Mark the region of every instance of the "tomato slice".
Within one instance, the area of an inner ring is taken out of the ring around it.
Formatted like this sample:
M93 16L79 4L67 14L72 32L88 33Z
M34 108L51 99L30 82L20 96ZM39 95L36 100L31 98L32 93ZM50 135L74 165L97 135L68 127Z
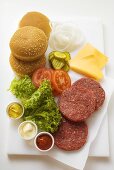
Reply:
M32 81L36 88L40 88L39 87L41 83L44 79L49 80L50 80L52 88L53 93L56 97L57 96L62 93L62 91L70 87L71 85L71 80L67 72L66 72L62 70L56 70L45 68L41 68L37 70L33 73L32 77Z
M70 87L71 85L71 81L70 77L67 72L66 72L62 70L55 70L54 72L53 70L52 79L52 83L55 91L60 94L66 89Z
M52 73L51 69L43 68L41 68L37 70L33 73L32 77L32 81L36 88L38 88L40 85L42 81L46 79L46 80L50 80L50 83L52 78Z

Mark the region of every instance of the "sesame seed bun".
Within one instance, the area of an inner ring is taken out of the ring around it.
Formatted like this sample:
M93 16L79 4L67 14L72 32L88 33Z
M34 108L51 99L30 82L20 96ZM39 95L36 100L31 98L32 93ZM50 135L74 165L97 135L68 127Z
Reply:
M40 58L40 56L44 54L47 48L47 38L44 32L41 30L35 27L31 26L26 26L17 30L12 37L10 41L10 45L11 53L18 59L19 59L23 61L33 61L39 58Z
M11 66L13 71L18 75L21 76L28 75L32 75L33 72L37 69L41 67L44 67L46 63L46 59L44 55L42 56L37 60L30 62L28 62L22 61L16 58L11 54L9 60Z
M23 16L19 24L19 27L28 26L33 26L38 28L44 31L44 32L49 39L50 31L51 33L50 21L47 16L46 16L43 14L39 12L29 12Z

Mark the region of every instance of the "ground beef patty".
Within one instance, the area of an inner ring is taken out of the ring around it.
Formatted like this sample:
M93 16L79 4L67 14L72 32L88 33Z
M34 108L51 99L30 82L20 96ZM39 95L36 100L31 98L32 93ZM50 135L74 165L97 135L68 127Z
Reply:
M85 89L92 90L93 91L96 98L96 110L99 109L99 108L103 103L105 99L105 92L101 86L100 83L99 83L92 79L88 78L82 78L80 79L73 84L72 87L74 87L75 90L75 88L78 89L76 88L80 89L87 88Z
M72 87L64 91L59 99L58 105L59 103L59 108L63 116L68 119L75 122L83 121L87 119L95 110L96 103L96 99L94 93L91 91L86 90L88 89L72 89Z
M85 122L76 123L68 121L69 120L64 120L61 124L57 132L54 134L55 144L58 148L68 151L77 150L81 148L86 143L87 139L88 132L88 128Z

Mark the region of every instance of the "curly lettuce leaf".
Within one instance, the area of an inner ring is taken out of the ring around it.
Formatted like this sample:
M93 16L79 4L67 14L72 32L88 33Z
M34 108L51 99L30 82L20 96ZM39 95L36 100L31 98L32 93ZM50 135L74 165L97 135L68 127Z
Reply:
M41 108L37 109L33 109L35 110L31 112L31 110L27 109L29 110L25 110L24 119L25 120L31 120L35 122L40 130L41 130L53 133L56 131L57 131L59 125L61 120L61 112L60 114L59 110L53 101L52 100L52 105L54 106L50 107L52 108L46 107L47 103L44 107L42 105Z
M44 80L38 90L34 92L30 99L26 100L24 105L26 109L25 110L24 116L24 120L31 120L35 122L40 130L48 131L49 132L53 133L57 130L61 120L61 113L60 113L56 103L53 96L52 97L52 92L50 82L46 80Z
M26 75L27 76L25 76L22 78L21 79L15 78L12 80L9 90L13 93L12 94L16 96L16 98L20 98L18 99L24 100L30 98L31 96L36 90L35 86L32 84L30 77Z
M23 104L25 108L32 108L32 109L36 108L42 104L44 100L45 101L48 97L49 99L51 95L52 97L52 91L50 81L46 80L44 80L41 84L41 86L32 94L30 98L24 101L23 100Z
M60 113L56 103L52 94L52 92L51 85L49 80L44 80L41 84L41 85L37 90L34 86L29 76L26 76L20 79L15 78L11 83L10 87L10 91L18 98L20 99L24 106L25 110L23 117L24 120L31 120L35 122L40 130L41 130L53 133L57 130L61 120L61 113Z

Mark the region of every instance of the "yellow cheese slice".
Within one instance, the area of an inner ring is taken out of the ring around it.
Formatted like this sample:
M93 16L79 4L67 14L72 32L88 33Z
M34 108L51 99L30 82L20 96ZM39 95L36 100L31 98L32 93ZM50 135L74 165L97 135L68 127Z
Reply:
M83 59L77 60L79 59L73 59L69 61L70 68L74 71L89 77L93 78L97 80L99 80L103 78L103 74L100 69L99 69L97 65L93 64L94 60L89 60Z
M94 58L95 64L101 69L105 66L108 60L108 58L102 53L90 44L88 42L77 54L74 58L75 59L83 59L84 58L88 60Z

